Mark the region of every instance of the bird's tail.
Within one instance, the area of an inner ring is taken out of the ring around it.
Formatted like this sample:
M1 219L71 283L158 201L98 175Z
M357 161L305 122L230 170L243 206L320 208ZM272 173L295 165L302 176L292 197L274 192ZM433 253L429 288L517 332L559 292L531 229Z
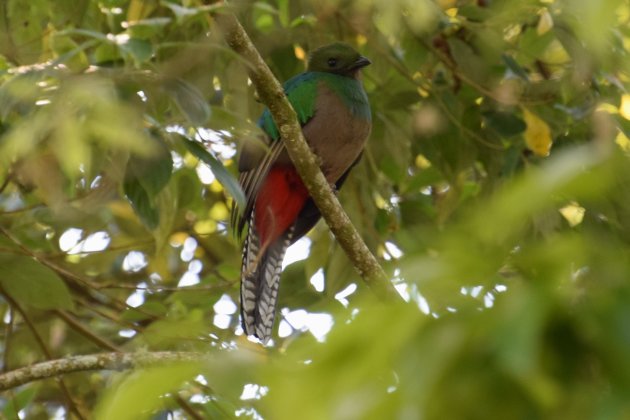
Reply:
M241 320L243 329L247 335L253 335L260 339L262 343L266 343L271 337L274 323L282 263L286 250L290 244L293 233L293 226L271 244L261 244L260 239L253 220L255 212L252 212L247 236L244 244L241 277Z

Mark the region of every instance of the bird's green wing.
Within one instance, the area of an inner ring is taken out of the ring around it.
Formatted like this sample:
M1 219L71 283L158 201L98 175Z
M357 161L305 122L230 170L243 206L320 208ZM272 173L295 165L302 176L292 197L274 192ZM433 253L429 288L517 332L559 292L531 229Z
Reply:
M296 76L286 82L283 86L289 101L297 114L298 120L303 127L314 115L318 80L318 73L312 72L307 72ZM279 140L279 133L271 115L269 109L265 109L260 118L258 124L267 134L273 140Z

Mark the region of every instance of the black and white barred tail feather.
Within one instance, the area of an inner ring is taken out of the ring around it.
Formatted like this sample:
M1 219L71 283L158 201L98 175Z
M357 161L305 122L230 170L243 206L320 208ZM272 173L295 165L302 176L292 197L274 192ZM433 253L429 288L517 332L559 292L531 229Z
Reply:
M293 233L292 227L273 243L261 246L254 222L254 212L252 211L248 232L243 251L243 260L241 276L241 318L242 326L246 334L255 336L265 343L271 338L274 323L283 258L287 249L290 244Z
M259 263L258 258L260 248L259 237L254 227L254 212L251 212L250 222L250 226L244 243L242 259L240 295L241 293L241 322L246 335L250 335L254 334L255 315L258 290L258 283L257 285Z

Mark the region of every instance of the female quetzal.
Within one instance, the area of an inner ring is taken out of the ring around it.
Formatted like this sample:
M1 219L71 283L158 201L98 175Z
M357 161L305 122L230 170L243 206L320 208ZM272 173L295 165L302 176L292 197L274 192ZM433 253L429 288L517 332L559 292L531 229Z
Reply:
M269 110L265 109L258 123L267 136L264 140L265 145L245 144L239 159L240 183L246 198L246 204L236 224L237 231L241 232L247 222L249 226L242 254L241 292L241 322L246 335L255 335L265 344L270 338L274 321L282 262L287 247L309 231L321 217L287 154ZM338 189L360 156L371 129L371 115L368 100L359 77L361 69L371 62L347 44L335 43L315 50L309 58L307 71L292 78L284 84L285 93L296 112L306 140L319 159L321 168L327 180Z

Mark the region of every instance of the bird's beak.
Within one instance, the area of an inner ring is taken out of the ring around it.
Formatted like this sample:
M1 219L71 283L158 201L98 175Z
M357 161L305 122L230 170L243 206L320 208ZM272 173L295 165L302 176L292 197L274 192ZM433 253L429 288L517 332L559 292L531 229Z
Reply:
M351 70L356 70L362 68L371 64L371 61L367 58L363 56L358 56L360 57L356 60L352 66Z

